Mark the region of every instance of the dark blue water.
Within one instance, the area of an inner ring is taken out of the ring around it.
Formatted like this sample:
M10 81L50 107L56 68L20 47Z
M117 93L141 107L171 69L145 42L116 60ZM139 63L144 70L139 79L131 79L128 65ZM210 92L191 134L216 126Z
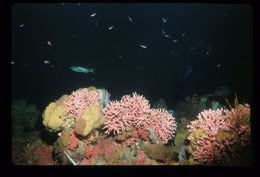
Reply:
M164 98L170 108L175 106L179 100L195 93L200 95L213 92L216 88L222 85L227 86L240 97L250 102L252 98L253 66L253 56L252 9L248 5L208 4L140 4L130 4L124 3L120 4L102 3L92 4L88 3L72 4L41 4L16 4L12 6L12 46L11 50L12 72L12 100L19 99L25 99L36 104L42 110L52 101L64 94L68 94L77 89L93 85L99 88L106 88L111 94L111 100L118 99L125 94L129 94L135 91L143 95L153 103L160 98ZM76 65L95 69L97 73L80 73L72 71L70 67ZM45 59L51 63L45 64ZM167 19L164 24L162 18ZM144 44L146 48L139 46ZM115 27L109 30L111 26ZM90 16L95 13L94 17Z

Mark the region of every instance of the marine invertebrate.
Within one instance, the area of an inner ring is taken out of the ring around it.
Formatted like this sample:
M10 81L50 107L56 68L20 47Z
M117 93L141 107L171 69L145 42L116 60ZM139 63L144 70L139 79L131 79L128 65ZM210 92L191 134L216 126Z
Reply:
M88 135L91 131L91 130L100 126L104 123L104 118L101 107L97 105L91 105L86 107L84 112L82 113L82 117L78 119L77 120L75 130L76 133L81 135L84 136Z
M133 93L132 98L130 95L126 95L122 97L120 101L112 101L104 108L103 112L105 117L104 128L107 128L106 133L108 134L113 131L114 134L118 134L125 130L127 130L134 124L139 127L147 125L149 120L148 119L148 115L150 108L149 102L144 97L137 94L138 93Z
M149 126L150 127L155 131L155 133L160 141L165 144L173 137L174 137L177 126L175 119L167 110L163 109L151 109L149 119L152 120L152 121Z
M92 164L94 162L93 160L98 157L102 145L100 141L99 141L94 145L96 146L90 145L85 145L85 150L86 148L85 154L85 158L86 156L87 162L88 164Z
M145 130L139 128L137 129L138 135L142 138L140 139L148 140L149 132L146 130Z
M81 118L82 117L82 113L85 109L88 106L92 104L93 105L99 105L99 103L100 97L98 92L93 90L90 90L90 92L87 88L83 88L73 92L72 93L67 100L64 101L65 105L67 105L66 113L70 113L77 118Z
M64 102L69 99L69 95L65 94L63 95L55 102L57 104L55 105L61 106L65 105Z
M223 119L223 115L222 114L224 110L225 109L221 108L215 111L210 109L209 110L205 110L198 114L197 119L193 121L189 122L192 124L186 126L189 128L189 131L192 132L196 129L201 128L209 134L207 135L215 136L220 129L223 130L229 130L230 121L227 119Z
M69 144L69 149L73 151L74 151L77 146L79 145L79 141L75 134L74 130L72 130L71 133L70 140L68 146Z
M136 165L144 165L146 161L150 160L146 155L144 151L140 150L138 150L136 151L137 155L136 160Z
M145 153L149 158L161 161L165 161L170 157L170 153L171 147L167 147L163 144L161 143L157 143L159 144L149 144L145 146Z
M59 117L63 115L66 109L66 106L58 106L54 101L47 106L42 115L43 119L43 125L50 129L49 130L53 131L57 131L61 129L62 123L62 119Z
M55 165L56 161L55 163L52 157L52 155L53 147L51 146L43 145L39 145L30 151L26 157L29 162L30 160L32 164L37 165Z
M210 109L202 111L197 117L197 120L191 121L191 124L187 126L191 133L188 138L191 142L189 149L196 164L212 164L213 162L220 163L227 161L230 161L232 155L233 158L237 156L236 152L244 146L250 144L250 133L251 135L249 117L250 119L250 106L247 104L242 105L238 103L237 98L236 98L234 103L235 107L233 109L229 103L230 110L226 110L222 108L218 109L215 111Z
M112 132L115 134L119 134L125 130L129 130L132 125L137 129L141 129L152 128L155 132L158 137L163 143L167 143L170 138L174 136L174 133L176 129L176 125L175 118L164 109L150 109L149 101L142 96L137 94L138 93L133 93L132 96L128 95L123 96L120 101L112 101L105 107L103 111L105 118L104 129L107 129L105 133L108 134Z
M65 156L64 151L66 151L68 148L68 146L70 138L70 131L66 130L63 130L61 133L60 138L59 136L57 143L58 141L57 147L53 149L57 152L58 158L61 160L61 164L64 165L68 164L68 158Z

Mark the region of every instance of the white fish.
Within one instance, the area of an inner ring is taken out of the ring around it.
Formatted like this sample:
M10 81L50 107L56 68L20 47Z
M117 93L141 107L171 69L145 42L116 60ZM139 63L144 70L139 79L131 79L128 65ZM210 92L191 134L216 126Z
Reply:
M80 66L73 66L69 68L71 69L71 70L76 72L87 73L94 73L95 75L95 69L91 68L87 68Z
M166 39L167 38L170 38L172 36L165 34Z
M51 61L45 60L44 59L44 64L49 64L50 62Z
M220 67L221 65L222 64L218 64L217 67Z
M94 13L89 16L92 17L96 16L96 13Z
M16 62L12 61L11 60L11 64L14 64Z
M108 30L111 30L115 27L113 25L109 27Z
M147 46L141 44L140 47L145 48L147 48Z
M130 16L128 16L128 18L130 21L131 23L132 21L132 20Z
M161 28L162 35L165 35L166 34L164 30L162 29Z
M187 34L185 33L183 33L182 36L183 37Z
M98 93L99 91L100 101L103 106L107 106L105 105L109 104L110 100L110 96L111 96L106 89L97 89Z
M22 25L19 25L19 29L20 28L24 27L24 24L20 24Z
M167 18L162 17L163 24L164 23L168 22L167 21Z
M52 46L52 43L49 41L47 41L47 44L50 46Z
M174 40L171 42L176 43L178 42L178 40Z

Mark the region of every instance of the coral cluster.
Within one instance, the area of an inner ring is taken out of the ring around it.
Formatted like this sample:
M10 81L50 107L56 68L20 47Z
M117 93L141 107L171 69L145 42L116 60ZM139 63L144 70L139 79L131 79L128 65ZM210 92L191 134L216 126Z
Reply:
M230 110L225 109L221 108L215 111L210 109L202 112L197 116L197 120L191 121L191 124L187 126L191 133L188 138L191 142L189 150L192 155L192 160L197 164L204 164L209 165L213 163L220 163L230 161L231 158L235 158L237 155L237 153L242 146L250 145L250 136L251 134L249 117L250 119L250 107L248 104L242 105L237 102L233 109L230 105Z
M233 109L228 102L230 110L225 109L220 101L216 110L206 109L206 102L210 103L218 101L214 95L199 98L195 93L191 98L187 98L185 103L179 104L179 108L170 113L166 109L166 102L161 99L151 108L148 100L143 96L136 93L124 96L118 101L110 101L110 95L106 89L97 89L92 86L90 87L77 90L70 95L64 95L56 101L49 104L43 112L43 123L50 131L59 131L58 138L53 147L41 144L37 142L29 145L26 151L26 157L29 164L55 164L58 162L63 165L71 164L78 165L175 165L200 164L201 165L220 164L238 156L239 150L249 145L251 132L250 127L250 106L247 104L242 105L235 101ZM177 115L182 126L177 129L175 116ZM189 113L183 115L183 111ZM23 163L19 161L15 163ZM55 158L52 158L53 153Z
M123 96L120 101L113 101L108 104L103 110L105 118L104 129L107 129L106 132L108 134L113 131L114 134L118 134L125 130L129 130L129 127L133 126L138 129L139 128L146 129L150 128L154 130L157 136L162 143L167 143L169 139L173 137L175 132L176 128L175 118L164 109L150 109L149 101L142 96L137 94L138 93L133 93L132 96L128 95Z
M90 90L90 92L87 88L83 88L73 92L71 93L73 94L69 95L69 99L68 99L64 102L67 107L66 112L69 113L70 113L77 118L81 118L82 117L82 113L88 105L99 105L100 97L98 92L94 90Z

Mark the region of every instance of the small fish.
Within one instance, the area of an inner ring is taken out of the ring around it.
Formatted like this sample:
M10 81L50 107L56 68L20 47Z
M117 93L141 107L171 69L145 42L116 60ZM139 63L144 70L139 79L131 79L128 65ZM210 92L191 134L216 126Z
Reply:
M19 29L20 28L24 27L24 24L20 24L22 25L19 25Z
M122 56L120 55L117 56L121 59L122 59Z
M167 38L170 38L171 36L167 34L165 34L166 39Z
M99 25L98 24L98 22L96 20L95 26Z
M96 13L94 13L89 16L92 17L96 16Z
M54 66L56 65L51 65L52 68L56 67Z
M140 47L145 48L147 48L147 46L141 44Z
M76 166L77 165L73 159L65 152L67 151L64 151L65 154L72 164Z
M178 42L178 40L174 40L171 42L176 43Z
M52 46L52 43L49 41L47 41L47 44L50 46Z
M129 21L132 22L133 22L130 16L128 16Z
M165 35L166 34L164 30L162 29L161 28L162 35Z
M102 106L107 106L105 105L109 104L110 100L110 96L111 96L106 89L97 89L97 91L99 92L100 100L100 104L101 102Z
M185 33L183 33L182 36L183 37L187 34Z
M220 67L221 65L222 64L218 64L217 67Z
M188 65L186 72L184 76L185 78L189 78L187 77L192 73L192 69L191 65Z
M163 24L164 23L168 22L167 21L167 18L162 17Z
M95 75L95 70L92 68L87 68L79 66L73 66L69 68L71 69L71 70L76 72L87 73L94 73Z
M11 61L12 66L15 62L13 61Z
M50 64L50 61L46 60L44 60L44 64Z
M111 30L115 27L113 25L109 27L108 30Z

